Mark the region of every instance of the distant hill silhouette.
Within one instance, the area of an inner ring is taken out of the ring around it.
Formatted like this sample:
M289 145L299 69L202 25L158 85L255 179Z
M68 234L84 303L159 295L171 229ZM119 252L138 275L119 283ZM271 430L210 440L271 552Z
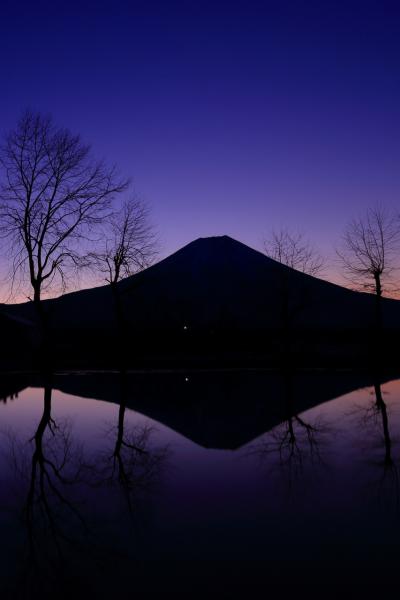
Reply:
M221 337L259 336L269 331L283 329L328 332L368 330L374 326L375 310L375 299L373 295L353 291L294 270L227 236L197 239L165 259L145 270L118 283L117 290L123 314L125 334L131 334L131 346L138 352L137 341L147 340L165 347L175 339L182 345L193 336L214 337L220 341ZM110 285L71 293L44 303L51 329L62 333L66 338L84 331L102 337L114 332L118 325L114 299ZM383 299L383 326L388 330L400 330L400 301ZM3 311L13 316L35 321L34 307L32 303L4 307Z

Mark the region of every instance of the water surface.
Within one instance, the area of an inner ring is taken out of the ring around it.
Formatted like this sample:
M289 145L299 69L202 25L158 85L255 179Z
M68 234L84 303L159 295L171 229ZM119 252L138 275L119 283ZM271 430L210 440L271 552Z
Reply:
M348 585L365 583L372 572L386 572L381 584L390 582L391 567L399 560L400 506L399 486L400 380L375 374L248 371L244 372L123 374L119 373L83 373L5 377L0 391L5 401L0 405L1 545L1 576L3 596L16 598L43 597L76 593L107 597L128 587L144 593L179 592L183 582L191 587L190 597L205 592L212 597L240 597L239 587L263 576L282 584L289 574L306 586L321 574L344 577Z

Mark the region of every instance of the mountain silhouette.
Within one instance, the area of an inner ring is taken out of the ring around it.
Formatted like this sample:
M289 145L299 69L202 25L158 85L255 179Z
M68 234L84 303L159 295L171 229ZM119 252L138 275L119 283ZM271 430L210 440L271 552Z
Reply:
M372 324L374 317L374 295L356 292L292 269L227 236L197 239L158 263L137 274L120 281L117 287L126 311L124 318L137 329L214 328L233 328L239 330L257 330L277 327L281 318L282 295L286 293L293 310L292 325L316 328L362 328ZM116 318L110 286L106 285L63 295L56 299L43 301L51 322L57 326L114 327ZM383 299L384 326L400 328L400 301ZM33 303L3 307L7 313L35 320Z
M43 308L56 343L72 344L79 339L91 340L96 349L99 345L110 347L113 342L105 342L107 336L113 336L123 320L124 341L129 351L140 352L144 345L157 347L163 355L174 352L174 344L180 354L188 352L188 340L194 340L196 336L208 340L202 354L212 352L214 347L225 343L226 348L253 345L253 341L243 341L243 337L256 336L259 344L272 341L271 332L283 330L326 333L369 331L374 325L376 317L375 295L356 292L292 269L227 236L197 239L163 260L141 272L119 282L113 291L108 285L66 294L56 299L43 301ZM400 330L400 302L396 300L382 299L383 327L388 331ZM4 312L14 317L35 321L35 310L33 302L3 307ZM88 351L88 345L81 342L80 346ZM116 311L116 295L119 299Z

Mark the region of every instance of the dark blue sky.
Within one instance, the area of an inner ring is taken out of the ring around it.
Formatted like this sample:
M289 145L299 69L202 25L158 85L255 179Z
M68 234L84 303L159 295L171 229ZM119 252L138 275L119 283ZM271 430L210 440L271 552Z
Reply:
M164 246L163 254L167 254L195 237L226 233L256 247L273 226L303 229L326 252L336 243L348 218L375 201L399 208L400 171L400 3L372 0L244 2L69 2L2 2L0 10L1 130L11 128L25 106L52 113L56 120L92 143L95 153L118 165L123 173L133 177L136 190L151 203Z

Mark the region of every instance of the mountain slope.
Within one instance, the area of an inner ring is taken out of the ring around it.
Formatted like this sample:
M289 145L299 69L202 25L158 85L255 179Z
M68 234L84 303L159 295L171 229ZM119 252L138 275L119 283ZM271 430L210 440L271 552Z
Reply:
M287 267L227 236L198 239L146 270L120 282L118 288L126 322L139 331L182 330L211 331L218 329L244 331L256 331L279 327L288 322L291 327L333 329L370 327L374 320L374 296L351 291L331 283L304 274ZM113 297L109 285L76 292L45 303L53 327L111 329L116 323ZM384 326L392 328L400 328L400 301L383 300ZM9 313L33 318L33 308L31 304L6 307Z

